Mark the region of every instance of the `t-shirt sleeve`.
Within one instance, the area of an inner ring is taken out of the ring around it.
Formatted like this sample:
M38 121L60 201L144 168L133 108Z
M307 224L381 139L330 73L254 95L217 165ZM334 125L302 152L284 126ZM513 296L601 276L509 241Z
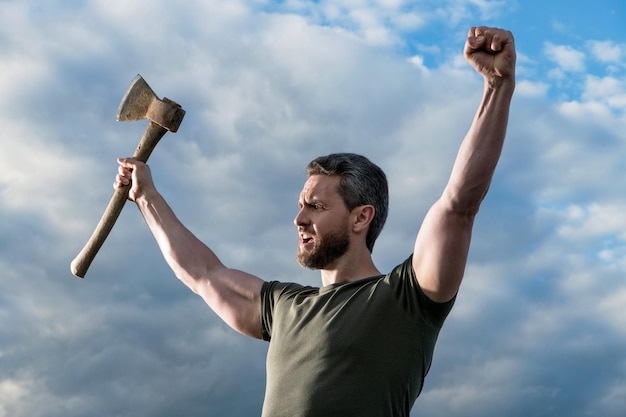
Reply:
M262 339L268 342L271 338L271 333L273 313L275 302L274 290L278 283L277 281L272 281L270 282L264 282L261 291L261 317Z
M272 329L274 321L275 312L280 299L294 293L303 288L303 286L295 283L285 283L277 281L273 281L269 282L264 282L261 289L261 319L262 339L266 341L270 341L272 333Z
M438 328L442 327L445 320L452 308L456 299L456 296L448 302L440 303L431 300L423 291L417 281L415 273L412 266L412 254L401 264L394 268L392 272L388 275L390 283L397 295L401 304L409 313L415 317L419 317L430 325Z

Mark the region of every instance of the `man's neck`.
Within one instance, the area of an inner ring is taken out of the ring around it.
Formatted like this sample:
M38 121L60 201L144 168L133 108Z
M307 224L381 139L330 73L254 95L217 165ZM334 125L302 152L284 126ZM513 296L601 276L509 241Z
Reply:
M369 277L381 275L380 271L375 266L369 251L365 251L357 254L347 254L336 261L326 269L321 270L322 285L325 286L338 283L354 282Z

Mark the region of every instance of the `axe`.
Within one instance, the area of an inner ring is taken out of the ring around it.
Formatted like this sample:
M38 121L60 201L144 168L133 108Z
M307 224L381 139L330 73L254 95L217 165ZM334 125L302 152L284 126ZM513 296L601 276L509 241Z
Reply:
M141 76L137 75L132 81L119 106L117 116L117 121L135 121L149 118L150 121L139 144L136 149L133 158L145 163L157 144L167 131L176 132L185 114L180 105L164 97L161 101ZM130 186L116 189L108 205L95 230L89 240L81 251L71 263L71 271L76 277L83 278L89 267L114 225L128 197Z

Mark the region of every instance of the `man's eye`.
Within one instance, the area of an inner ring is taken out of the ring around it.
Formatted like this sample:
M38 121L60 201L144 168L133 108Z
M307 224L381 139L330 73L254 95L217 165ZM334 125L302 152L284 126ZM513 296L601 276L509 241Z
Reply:
M307 203L301 204L298 205L299 209L301 209L304 207L308 208L312 210L321 210L325 207L320 203L316 203L312 202L311 203Z

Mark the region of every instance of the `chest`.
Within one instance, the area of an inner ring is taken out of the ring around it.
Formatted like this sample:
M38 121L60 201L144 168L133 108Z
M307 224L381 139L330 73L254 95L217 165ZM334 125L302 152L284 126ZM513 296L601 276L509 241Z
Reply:
M384 284L373 284L354 289L348 289L288 300L278 305L275 313L272 339L268 353L268 365L274 364L284 367L302 367L307 364L307 368L322 369L328 366L369 367L374 369L388 367L390 355L402 357L405 361L416 355L419 348L419 326L416 320L401 308L394 296Z

